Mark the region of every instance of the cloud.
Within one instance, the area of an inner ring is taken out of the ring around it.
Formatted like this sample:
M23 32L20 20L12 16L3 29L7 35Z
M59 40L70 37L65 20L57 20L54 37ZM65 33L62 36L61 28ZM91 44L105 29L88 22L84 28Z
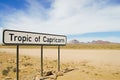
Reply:
M113 31L120 30L119 24L120 18L118 18L120 15L120 10L119 12L120 6L111 6L107 5L107 2L106 2L102 0L101 1L99 0L99 4L98 2L92 2L96 0L68 0L62 1L64 0L58 0L53 7L54 7L53 11L52 12L52 17L53 17L52 19L56 22L58 27L64 27L65 31L63 29L63 32L67 31L67 34L78 33L96 32L107 31ZM104 5L106 4L106 6L103 7L103 5ZM91 5L88 4L92 3L91 4Z
M48 0L50 3L50 8L43 6L39 0L26 0L27 4L25 9L18 9L13 11L15 12L8 14L6 15L8 16L2 16L2 26L5 26L2 28L12 29L23 30L27 31L51 33L60 34L77 34L93 32L97 32L114 31L120 31L120 23L119 25L120 19L120 6L118 5L109 5L109 3L107 3L111 0ZM49 4L43 4L47 6Z
M69 34L76 33L85 33L90 32L105 31L109 31L120 30L120 23L119 25L120 17L120 6L105 6L105 7L101 9L102 5L105 4L105 0L97 0L100 2L95 2L95 0L56 0L52 2L51 6L52 7L47 9L38 2L38 0L27 0L28 3L27 8L26 10L18 10L12 14L6 17L5 18L4 24L5 28L10 28L24 30L30 30L42 32L61 33ZM97 5L98 4L100 5Z
M0 26L0 43L2 43L2 39L3 37L2 34L3 36L2 32L3 30Z

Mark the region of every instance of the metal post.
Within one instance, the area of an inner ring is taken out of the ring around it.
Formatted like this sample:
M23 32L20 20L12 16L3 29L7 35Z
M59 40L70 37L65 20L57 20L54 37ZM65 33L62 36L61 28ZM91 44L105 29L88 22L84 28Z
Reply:
M19 45L17 45L17 53L16 58L17 56L16 61L16 68L17 66L16 71L17 69L16 73L17 71L16 76L17 80L19 80Z
M58 71L60 71L60 46L58 46Z
M43 76L43 44L41 47L41 76Z

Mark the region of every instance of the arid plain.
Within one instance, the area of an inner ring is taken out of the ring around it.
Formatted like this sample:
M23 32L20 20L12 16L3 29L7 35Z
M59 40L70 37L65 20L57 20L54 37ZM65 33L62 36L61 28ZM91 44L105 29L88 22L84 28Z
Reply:
M54 48L55 49L46 49L46 48L43 50L44 54L44 74L45 80L120 80L120 50L112 50L108 49L103 50L103 49L98 50L92 49L81 49L83 50L77 49L62 49L60 50L61 54L60 53L61 65L61 72L58 73L57 70L57 54L58 50ZM20 60L19 58L20 66L20 80L37 80L37 76L40 77L40 53L41 49L39 48L20 48ZM5 80L14 80L16 77L16 70L15 72L16 64L16 48L0 48L0 72L0 79ZM6 74L5 72L6 69Z

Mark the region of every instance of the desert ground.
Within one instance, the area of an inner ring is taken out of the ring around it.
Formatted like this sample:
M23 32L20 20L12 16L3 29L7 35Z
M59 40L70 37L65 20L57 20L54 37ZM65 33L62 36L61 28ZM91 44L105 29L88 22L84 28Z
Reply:
M73 49L61 49L60 52L61 66L61 70L59 73L57 70L57 54L58 50L56 49L45 49L43 50L44 58L44 80L120 80L120 50L93 50L85 49L87 50ZM26 48L20 48L20 60L19 58L20 66L20 80L40 80L36 78L40 78L40 53L41 49L36 48L32 49ZM3 80L15 80L16 76L15 70L16 66L16 49L14 48L0 48L0 72L0 79Z

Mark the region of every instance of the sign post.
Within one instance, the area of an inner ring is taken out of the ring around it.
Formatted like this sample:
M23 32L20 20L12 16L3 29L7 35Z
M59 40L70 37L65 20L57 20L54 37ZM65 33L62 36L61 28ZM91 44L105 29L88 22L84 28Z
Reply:
M43 76L43 46L58 46L58 71L60 71L60 46L65 46L67 42L67 37L63 35L48 34L44 33L28 32L24 31L8 30L7 29L3 31L3 43L6 45L17 45L17 49L16 54L17 52L16 59L17 64L16 62L17 69L16 67L17 71L16 76L17 76L17 80L19 80L19 45L40 45L41 47L41 76Z
M41 76L43 76L43 44L41 47Z
M60 46L58 46L58 71L60 71Z
M17 80L19 80L19 45L17 45L17 53L16 58L17 56L16 61L16 67L17 65L16 70L17 74L16 75Z

